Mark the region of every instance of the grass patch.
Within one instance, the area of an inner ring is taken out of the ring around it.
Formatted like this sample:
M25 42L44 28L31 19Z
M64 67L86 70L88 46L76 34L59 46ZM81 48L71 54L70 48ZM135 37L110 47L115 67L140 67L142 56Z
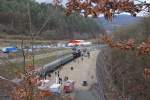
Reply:
M14 63L7 60L9 59L1 59L4 63L5 61L5 65L0 65L0 75L9 79L13 79L15 76L16 75L15 72L20 71L18 72L23 72L23 61L16 63L18 62L14 62ZM49 53L41 57L39 55L35 56L35 65L36 67L40 67L44 66L44 65L49 63L55 60L60 57L64 56L68 54L70 54L71 51L69 50L63 50L63 52L62 50L63 54L59 54L58 56L58 53L56 51L51 53ZM28 59L27 58L26 65L30 63L32 61L28 61L30 60Z

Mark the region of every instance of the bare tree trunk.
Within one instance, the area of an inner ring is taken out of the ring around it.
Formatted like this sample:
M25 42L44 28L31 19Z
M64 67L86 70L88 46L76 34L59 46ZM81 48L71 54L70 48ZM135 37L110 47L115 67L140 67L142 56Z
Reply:
M23 58L23 65L24 69L23 67L24 73L25 75L26 71L26 59L24 50L23 46L24 44L24 40L22 40L21 45L22 54Z
M30 8L30 4L28 2L27 9L28 7L28 12L29 24L30 28L29 26L29 31L31 35L31 44L32 54L31 52L32 58L32 65L34 68L34 61L35 63L34 56L34 50L33 46L34 40L34 36L32 30L32 24L31 15ZM29 90L31 94L30 100L34 99L33 98L33 91L34 93L33 89L34 87L33 86L29 84Z
M33 46L34 40L34 36L32 30L32 24L31 15L30 8L30 4L28 2L28 12L29 24L30 28L29 26L29 31L31 35L31 41L32 55L32 63L34 67L34 50Z

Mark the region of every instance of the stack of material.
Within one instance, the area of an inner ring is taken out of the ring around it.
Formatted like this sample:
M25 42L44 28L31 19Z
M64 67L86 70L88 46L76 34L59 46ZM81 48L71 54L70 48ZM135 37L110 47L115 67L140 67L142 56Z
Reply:
M54 83L54 84L50 86L50 91L53 93L60 94L61 92L61 84Z
M49 81L50 80L41 80L41 84L42 82L41 86L38 87L38 89L43 90L49 90L49 83L48 85Z
M39 90L44 91L49 91L51 93L56 94L60 94L61 92L61 84L58 83L58 77L56 77L56 82L51 85L50 84L50 80L40 80L41 84L38 88Z

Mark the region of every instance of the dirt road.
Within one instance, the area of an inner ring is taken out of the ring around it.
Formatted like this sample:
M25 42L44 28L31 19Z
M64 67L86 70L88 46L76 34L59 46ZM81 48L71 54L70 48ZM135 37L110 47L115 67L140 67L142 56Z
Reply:
M90 58L86 57L83 58L83 62L81 58L76 59L75 61L71 62L68 64L64 66L60 69L59 68L60 78L64 79L65 75L66 76L71 80L74 80L75 82L75 92L70 95L73 97L73 100L100 100L97 95L98 95L97 91L93 89L91 89L91 85L92 86L97 83L96 72L96 62L98 51L92 51L91 54ZM50 79L50 84L54 83L55 81L56 75L53 73ZM88 85L89 86L82 86L82 81L87 81ZM73 70L71 70L71 67L73 67ZM58 71L57 69L56 73Z

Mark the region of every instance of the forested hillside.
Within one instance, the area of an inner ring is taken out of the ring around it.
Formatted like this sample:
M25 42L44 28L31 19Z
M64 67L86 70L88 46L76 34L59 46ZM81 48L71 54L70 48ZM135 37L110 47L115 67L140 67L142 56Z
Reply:
M129 39L133 39L135 42L135 46L139 46L138 48L134 48L131 50L125 51L120 49L114 48L116 49L111 49L111 55L112 63L113 63L111 67L111 73L113 85L114 85L117 87L118 91L118 95L121 95L120 97L118 96L115 97L121 98L122 95L123 96L130 99L131 100L150 100L149 92L150 84L149 86L150 82L149 79L146 78L144 70L147 68L150 68L150 59L149 54L141 54L138 52L140 45L143 49L144 47L144 46L142 47L143 44L146 44L149 38L150 28L150 17L147 17L143 18L137 23L129 26L125 28L125 27L120 28L116 31L114 32L113 37L114 37L113 40L115 41L119 41L119 43L123 43L120 41L126 41ZM149 50L148 48L145 50Z
M100 21L100 24L103 23L103 25L106 30L111 32L111 33L115 30L117 29L115 28L121 27L125 27L131 24L136 23L141 19L143 18L141 17L134 17L129 15L123 14L119 15L115 15L113 20L111 21L104 20L106 19L103 17L101 17L97 19L99 23Z
M26 36L30 35L30 16L28 15L31 15L31 29L33 33L37 34L37 35L39 37L50 39L79 38L91 38L93 37L92 33L97 34L104 32L104 31L103 27L98 25L93 19L89 18L84 18L74 13L74 14L68 17L64 15L64 8L60 6L56 7L55 7L51 4L46 4L44 3L40 4L36 2L33 0L0 0L0 31L1 35L0 36L4 38L4 37L8 35L10 36L11 35L14 37L16 37L20 35L26 35ZM44 24L46 22L45 27L44 27L38 35L37 32L38 34L38 32ZM71 34L74 33L73 35Z

